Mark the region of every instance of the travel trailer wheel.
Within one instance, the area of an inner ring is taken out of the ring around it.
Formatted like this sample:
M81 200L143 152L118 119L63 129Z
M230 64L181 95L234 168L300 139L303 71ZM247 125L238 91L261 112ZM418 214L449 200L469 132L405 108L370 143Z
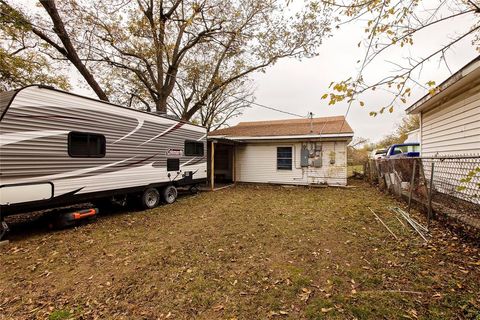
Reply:
M173 203L176 200L178 193L177 189L172 185L165 187L165 189L163 191L163 198L166 203L169 204Z
M157 207L160 202L160 195L157 189L153 188L147 188L143 193L141 197L141 204L144 209L151 209Z
M198 194L200 190L199 189L197 185L192 185L189 189L190 193L193 194Z
M97 199L91 202L94 206L94 207L98 208L101 213L108 212L112 210L112 204L113 204L110 198L100 198L102 199Z

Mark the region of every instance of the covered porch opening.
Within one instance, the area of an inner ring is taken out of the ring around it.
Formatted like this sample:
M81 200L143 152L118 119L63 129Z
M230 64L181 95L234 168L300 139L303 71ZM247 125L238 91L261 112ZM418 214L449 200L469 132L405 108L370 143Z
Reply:
M208 181L209 185L212 190L218 189L227 186L235 184L235 149L236 145L234 141L223 139L213 139L208 141L207 152L208 150Z

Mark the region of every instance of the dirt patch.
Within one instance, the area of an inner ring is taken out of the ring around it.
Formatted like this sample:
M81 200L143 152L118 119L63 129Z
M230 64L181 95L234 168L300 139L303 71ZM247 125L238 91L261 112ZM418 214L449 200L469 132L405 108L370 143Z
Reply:
M183 198L175 204L135 213L122 212L101 217L95 223L63 231L35 230L23 233L14 233L10 244L0 249L0 319L106 319L163 319L266 319L361 319L448 318L471 319L480 316L480 255L478 247L462 241L447 231L434 225L430 243L425 245L419 237L387 211L388 206L401 204L363 183L356 182L357 188L315 188L247 185ZM366 207L371 207L399 237L397 242ZM424 223L421 216L414 216Z

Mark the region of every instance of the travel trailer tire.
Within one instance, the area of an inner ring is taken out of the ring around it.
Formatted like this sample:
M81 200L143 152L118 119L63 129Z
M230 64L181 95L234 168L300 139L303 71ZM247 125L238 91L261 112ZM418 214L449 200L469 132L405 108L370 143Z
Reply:
M170 204L176 201L177 195L178 197L178 192L175 186L171 185L169 185L163 189L163 198L165 202L165 203Z
M141 204L144 209L150 209L154 208L159 205L160 201L160 195L159 191L155 188L147 188L143 193L140 200L141 200Z
M104 213L106 211L110 211L112 208L112 203L111 199L107 198L102 198L100 199L99 199L92 201L93 206L97 208L102 213Z

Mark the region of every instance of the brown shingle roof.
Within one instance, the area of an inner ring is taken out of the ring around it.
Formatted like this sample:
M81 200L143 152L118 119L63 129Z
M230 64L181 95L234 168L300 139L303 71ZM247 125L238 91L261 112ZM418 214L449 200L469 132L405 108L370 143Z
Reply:
M303 135L318 134L353 133L352 129L346 121L344 116L335 116L331 117L325 117L309 119L301 119L281 120L246 122L241 122L235 126L210 132L209 136L243 136L247 137L270 136L284 136ZM311 127L311 121L313 124Z

